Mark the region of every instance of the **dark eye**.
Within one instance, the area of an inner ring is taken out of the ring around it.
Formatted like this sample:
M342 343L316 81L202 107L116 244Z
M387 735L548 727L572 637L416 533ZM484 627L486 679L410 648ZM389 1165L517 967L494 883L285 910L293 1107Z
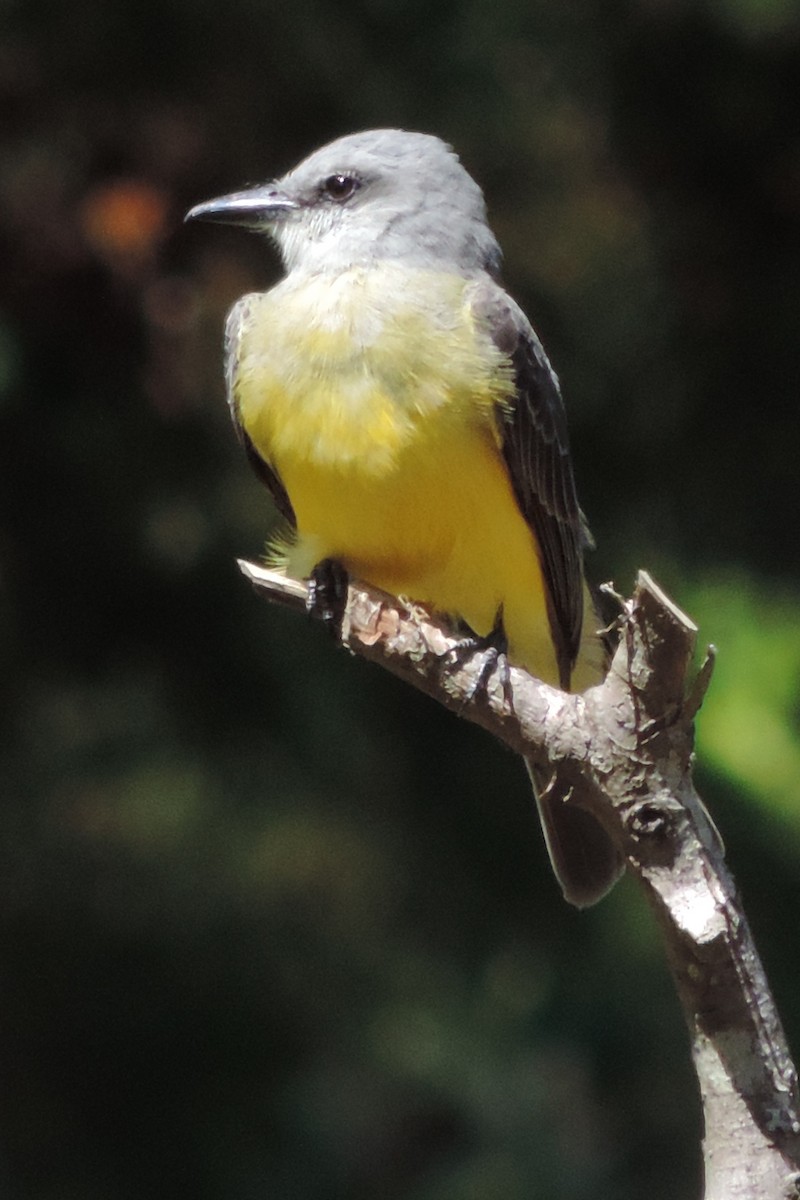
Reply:
M333 174L325 180L323 187L325 194L331 199L338 202L346 201L360 186L358 179L344 174Z

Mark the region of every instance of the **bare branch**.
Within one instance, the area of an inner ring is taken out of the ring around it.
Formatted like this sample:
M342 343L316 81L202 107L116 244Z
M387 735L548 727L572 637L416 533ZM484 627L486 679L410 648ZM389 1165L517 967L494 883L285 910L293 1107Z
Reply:
M590 810L612 834L639 880L663 930L669 960L690 1033L705 1118L706 1200L782 1200L800 1196L800 1106L796 1073L762 967L724 857L723 846L692 782L693 721L711 678L713 650L692 683L689 677L697 629L643 571L631 600L623 602L620 643L605 682L581 695L565 694L504 663L492 671L492 660L479 651L464 661L452 632L425 611L357 583L351 584L340 641L352 651L383 666L497 736L515 750L556 768L571 802ZM303 610L306 604L306 586L250 563L239 566L265 598Z

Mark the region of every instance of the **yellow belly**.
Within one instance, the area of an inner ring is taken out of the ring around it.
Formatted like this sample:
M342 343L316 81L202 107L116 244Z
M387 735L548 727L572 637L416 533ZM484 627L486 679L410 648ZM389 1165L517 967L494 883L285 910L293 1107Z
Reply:
M326 557L340 559L353 576L367 580L391 593L419 601L439 611L461 617L480 636L490 633L501 610L512 659L556 683L557 672L547 614L541 572L532 535L520 514L498 452L488 436L467 429L444 440L426 438L408 448L393 471L379 477L343 476L332 470L309 470L307 464L288 462L279 468L297 514L299 538L289 557L288 568L292 575L307 575L315 563Z
M376 283L368 273L293 290L287 283L262 296L249 297L238 340L235 394L241 420L259 452L278 470L297 516L297 541L288 554L287 570L302 578L324 557L337 558L356 577L465 620L478 635L490 633L501 610L511 659L552 683L559 680L535 540L516 503L497 438L494 413L512 387L507 367L490 342L473 329L463 304L464 280L419 273L416 298L405 271L396 291L383 273Z

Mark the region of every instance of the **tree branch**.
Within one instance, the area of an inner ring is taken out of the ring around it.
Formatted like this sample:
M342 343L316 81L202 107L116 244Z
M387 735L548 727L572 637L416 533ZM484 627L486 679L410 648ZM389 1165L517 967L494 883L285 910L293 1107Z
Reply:
M705 1200L784 1200L800 1196L800 1105L796 1075L773 999L715 829L692 782L693 721L710 680L713 661L711 652L692 683L688 678L698 630L643 571L631 600L622 602L620 641L605 682L581 695L563 693L480 651L464 658L451 631L425 611L358 583L351 584L340 635L342 644L361 656L378 663L526 755L557 771L571 802L591 811L611 833L641 884L664 934L668 958L689 1030L704 1112ZM264 598L301 610L307 605L306 585L242 561L239 566Z

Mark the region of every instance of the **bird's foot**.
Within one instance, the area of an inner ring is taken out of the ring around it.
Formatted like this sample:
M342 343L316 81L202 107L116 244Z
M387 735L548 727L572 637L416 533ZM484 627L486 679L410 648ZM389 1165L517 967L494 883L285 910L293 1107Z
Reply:
M332 637L339 637L347 600L349 579L347 571L337 559L326 558L314 566L308 581L308 598L306 604L307 611L311 617L320 621Z
M479 655L483 658L475 678L466 695L461 706L462 711L477 699L487 694L489 682L494 673L498 672L505 699L510 702L511 689L507 655L508 647L507 639L500 617L488 635L482 636L472 633L462 638L451 647L444 656L445 660L452 660L446 665L451 669L459 669L467 664L473 657Z

